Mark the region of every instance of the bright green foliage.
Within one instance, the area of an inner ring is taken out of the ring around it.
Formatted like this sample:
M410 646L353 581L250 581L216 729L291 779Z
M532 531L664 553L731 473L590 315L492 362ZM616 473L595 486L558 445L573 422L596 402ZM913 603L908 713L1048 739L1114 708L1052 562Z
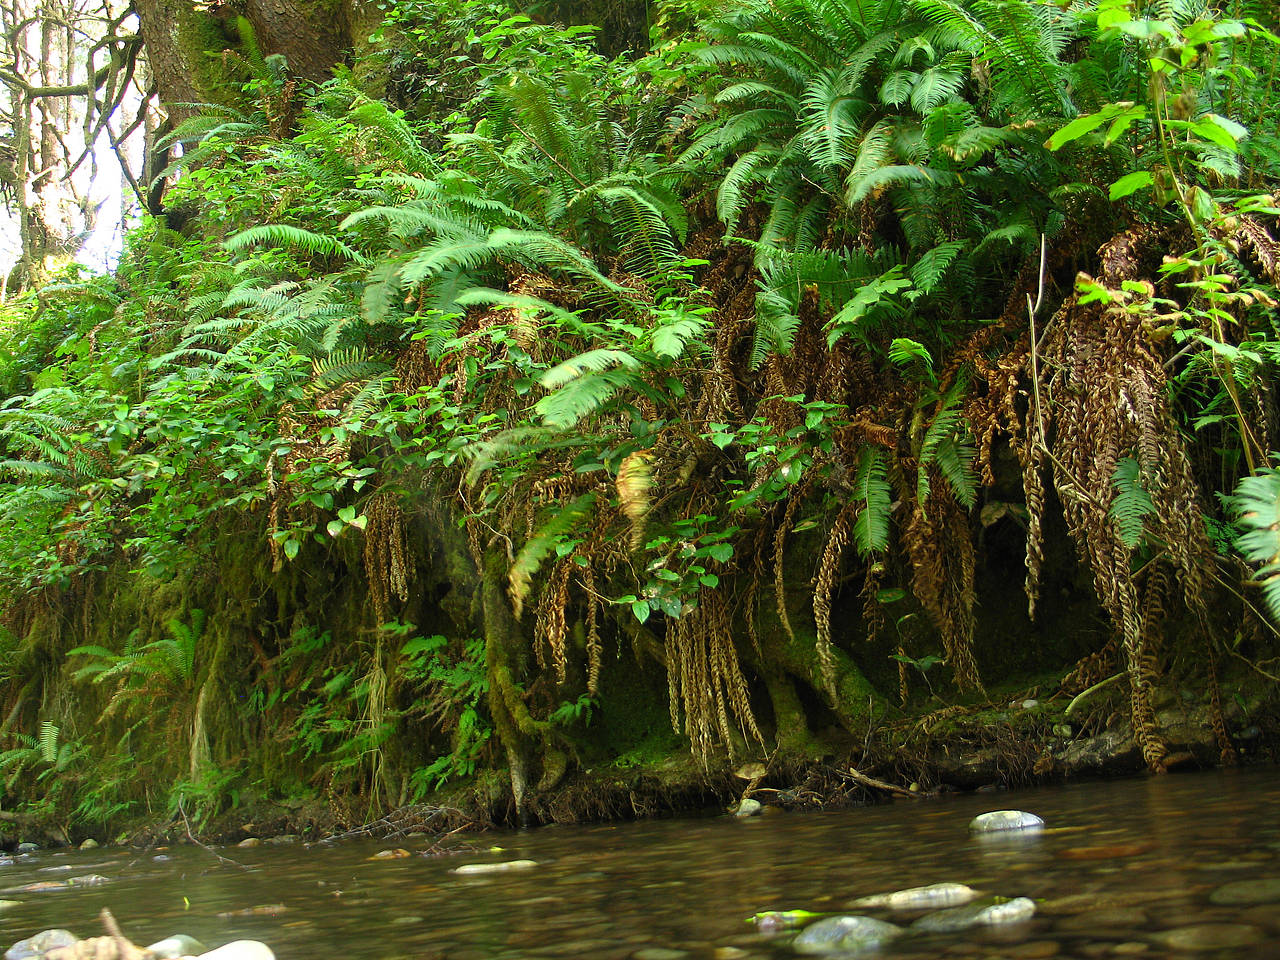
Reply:
M1135 549L1142 544L1145 536L1145 518L1156 510L1149 494L1144 486L1139 462L1131 457L1125 457L1118 463L1113 480L1115 496L1109 509L1109 514L1116 524L1121 542L1130 549Z
M1280 470L1270 467L1259 473L1241 480L1228 501L1239 532L1237 547L1247 560L1258 568L1255 578L1260 584L1264 601L1272 617L1280 621Z
M854 497L864 504L855 521L853 529L854 544L861 555L886 551L889 543L889 515L891 508L891 490L888 480L883 454L873 447L865 447L860 456L857 474L854 481Z
M1031 405L1025 296L1039 292L1036 252L1047 237L1046 323L1103 241L1135 223L1168 245L1162 284L1082 288L1164 354L1174 401L1203 462L1203 485L1237 486L1230 507L1273 610L1280 608L1275 471L1254 471L1274 442L1252 422L1277 366L1274 266L1234 230L1274 224L1279 132L1270 110L1278 41L1243 3L1228 21L1190 4L1060 4L999 0L768 0L660 3L654 30L698 29L636 62L600 57L589 29L542 25L498 2L402 2L389 13L393 107L344 74L294 99L280 65L245 48L246 107L208 109L169 135L186 149L167 201L193 215L190 237L149 221L135 228L114 276L75 276L4 309L0 353L0 599L8 609L86 609L85 622L0 641L6 690L66 714L24 708L0 759L8 797L47 795L62 815L96 822L148 801L104 744L120 740L167 772L174 787L155 807L204 817L243 797L333 789L380 811L423 797L521 751L565 758L612 719L607 676L584 694L604 648L677 665L676 628L709 621L720 645L686 658L718 674L685 685L723 688L735 717L771 676L787 690L859 656L843 632L806 647L793 597L815 579L845 609L858 588L838 565L856 553L866 594L904 603L896 624L968 623L956 596L915 596L911 569L942 551L906 553L902 536L916 517L963 532L1000 463L994 421ZM1147 547L1155 482L1125 457L1111 479L1111 517L1125 547ZM526 671L520 640L558 646L570 666L555 677ZM772 577L780 630L756 636L763 583ZM104 718L101 731L71 722L75 699ZM863 707L816 692L842 724ZM833 550L813 544L844 516ZM172 710L149 694L180 689ZM74 697L31 695L67 683ZM985 406L1010 383L1008 408ZM934 578L948 591L960 561Z

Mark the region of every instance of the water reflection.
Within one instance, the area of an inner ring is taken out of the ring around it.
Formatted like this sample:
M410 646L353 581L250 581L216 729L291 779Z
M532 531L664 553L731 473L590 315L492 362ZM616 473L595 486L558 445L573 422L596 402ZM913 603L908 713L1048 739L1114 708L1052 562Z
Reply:
M162 862L138 851L44 852L0 868L0 887L99 872L111 881L98 887L1 895L22 902L0 912L5 945L44 927L61 926L94 936L99 907L110 906L135 940L146 943L182 931L213 946L239 937L266 940L282 960L582 957L645 960L770 960L792 956L787 939L757 932L747 918L761 911L797 909L838 914L860 896L939 881L957 881L999 895L1033 897L1039 908L1035 919L1008 929L901 938L882 951L885 958L1267 957L1280 955L1280 774L1270 771L1173 776L998 795L976 795L839 812L560 828L480 838L480 850L497 843L505 849L454 858L366 859L386 845L415 849L413 841L224 850L248 869L231 869L197 848L172 848ZM978 813L1006 805L1034 811L1048 823L1036 837L980 842L968 836L967 823ZM539 861L536 870L463 877L448 872L459 863L524 859ZM906 923L915 916L874 913Z

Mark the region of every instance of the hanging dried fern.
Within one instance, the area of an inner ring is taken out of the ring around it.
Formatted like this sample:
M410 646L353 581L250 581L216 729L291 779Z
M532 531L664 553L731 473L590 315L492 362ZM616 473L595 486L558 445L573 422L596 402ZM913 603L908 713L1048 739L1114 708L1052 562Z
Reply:
M650 496L653 478L652 462L653 452L641 450L629 454L620 464L615 484L621 512L631 523L629 541L632 552L638 551L643 544L645 535L645 521L651 506Z
M1150 701L1167 582L1165 573L1154 572L1141 582L1131 572L1132 549L1144 536L1161 549L1160 558L1179 579L1185 606L1206 628L1208 595L1205 573L1214 556L1201 519L1203 508L1182 437L1169 403L1162 345L1141 313L1118 306L1083 302L1078 294L1067 301L1047 327L1043 340L1043 403L1027 417L1031 445L1024 475L1051 465L1069 531L1091 571L1096 592L1116 630L1130 686L1130 710L1135 733L1148 766L1161 770L1165 749ZM1118 236L1100 250L1102 287L1119 290L1123 282L1139 279L1143 262L1160 246L1154 236L1133 229Z
M731 616L723 591L705 589L700 591L695 605L668 625L665 648L669 683L670 709L673 727L689 736L694 754L706 762L718 745L724 745L732 759L736 752L731 715L742 737L763 744L763 740L752 711L748 686L739 663L733 636Z
M369 499L363 511L367 519L364 544L364 564L369 586L369 600L375 615L382 622L393 617L392 598L396 598L402 603L408 600L410 583L414 576L415 570L410 554L407 524L395 496L389 493L379 493Z

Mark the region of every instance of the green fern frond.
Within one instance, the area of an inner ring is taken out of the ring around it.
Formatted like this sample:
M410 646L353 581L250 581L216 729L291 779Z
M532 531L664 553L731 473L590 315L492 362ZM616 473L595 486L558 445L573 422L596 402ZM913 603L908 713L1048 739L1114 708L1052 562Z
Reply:
M556 508L551 516L521 548L508 571L509 594L512 602L514 615L517 619L522 616L523 606L532 584L532 577L566 534L579 525L594 506L596 495L593 491L578 497L569 504Z
M926 294L933 291L946 273L947 269L966 245L966 241L948 241L934 247L921 256L911 268L912 280L917 289Z
M1146 517L1154 513L1156 508L1143 482L1140 464L1133 457L1125 457L1118 462L1112 478L1114 495L1108 514L1115 524L1120 540L1125 547L1132 550L1140 546L1144 538Z
M1227 501L1239 534L1235 546L1246 560L1258 568L1253 578L1261 585L1264 602L1273 620L1280 621L1280 469L1269 467L1240 481Z
M42 759L47 763L54 763L58 755L58 741L60 734L60 728L50 720L41 721L38 743Z
M639 389L644 385L641 377L632 370L639 362L623 351L606 351L589 351L593 354L609 353L627 357L628 365L611 369L591 369L581 370L536 403L533 410L546 425L560 429L570 429L580 421L601 411L618 394ZM544 374L544 387L550 374L563 375L563 364Z
M889 519L892 507L890 483L883 451L874 446L864 446L859 455L853 486L853 498L863 504L852 527L852 536L855 547L860 556L865 557L873 553L882 553L889 548Z
M341 256L360 264L367 263L367 259L360 253L335 236L316 233L302 228L279 224L269 224L252 227L241 231L226 239L224 244L228 250L237 251L259 245L274 247L295 247L310 255Z
M974 450L969 437L968 425L963 416L962 404L965 387L963 380L959 380L938 399L937 411L925 430L918 455L917 499L922 506L930 493L930 468L936 466L951 488L956 500L966 507L972 507L976 500L977 480L973 467Z
M757 294L755 305L755 322L752 347L749 363L752 370L758 370L771 354L783 356L789 353L800 323L795 306L789 299L773 289L765 289Z

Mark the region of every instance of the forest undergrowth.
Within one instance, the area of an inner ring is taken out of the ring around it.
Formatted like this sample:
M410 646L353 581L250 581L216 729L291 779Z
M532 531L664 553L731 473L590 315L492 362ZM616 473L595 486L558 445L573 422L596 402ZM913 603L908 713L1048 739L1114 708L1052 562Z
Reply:
M1275 754L1280 598L1280 468L1275 374L1280 352L1280 118L1274 109L1280 40L1269 3L1186 0L763 0L649 5L650 49L604 57L597 28L538 21L495 0L399 0L368 63L308 86L276 59L245 55L238 83L166 134L177 161L160 175L168 215L138 221L113 274L75 270L4 305L0 351L0 766L2 810L73 836L180 818L200 827L259 803L331 811L330 825L353 827L412 804L457 803L512 821L654 814L751 789L793 806L863 796L866 770L893 785L939 786L938 743L1006 758L993 778L1026 783L1062 775L1053 753L1106 728L1130 730L1142 766L1157 772L1188 761L1170 707L1194 702L1214 763Z

